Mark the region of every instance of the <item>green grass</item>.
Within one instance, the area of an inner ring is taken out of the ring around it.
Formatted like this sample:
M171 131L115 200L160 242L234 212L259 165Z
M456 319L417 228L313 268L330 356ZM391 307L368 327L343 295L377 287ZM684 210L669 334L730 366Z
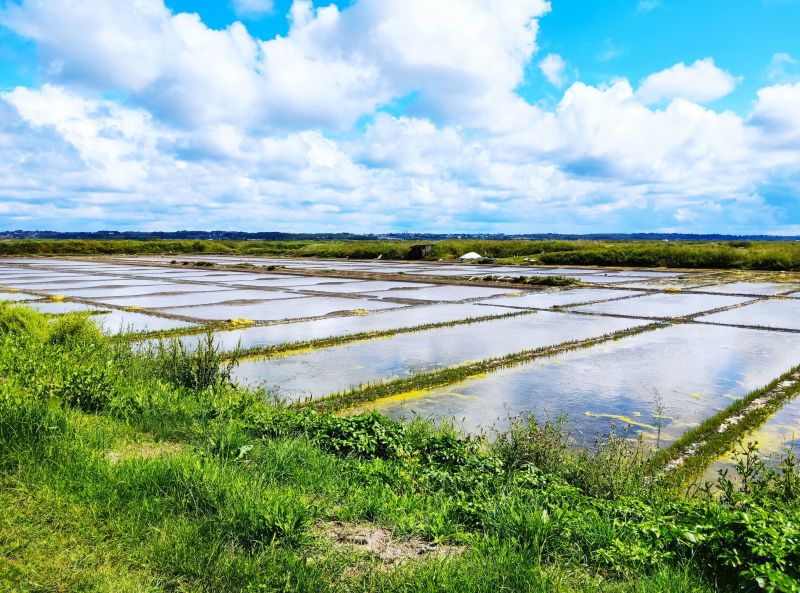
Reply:
M800 270L800 243L785 241L743 242L688 241L672 242L651 241L533 240L443 240L435 242L434 250L426 259L453 259L471 251L509 263L532 263L554 265L779 270ZM215 241L173 240L132 241L52 240L23 239L0 242L0 255L46 255L51 256L80 255L85 256L129 254L150 254L183 256L193 254L375 259L380 256L384 259L410 259L412 241L335 241L323 242L301 241ZM176 263L187 263L182 256Z
M528 591L693 592L758 590L797 591L800 494L788 479L772 475L766 487L746 492L731 490L719 498L683 499L651 475L640 445L615 434L593 451L571 450L559 426L523 419L491 441L460 436L453 428L419 421L401 425L375 413L341 417L269 404L260 393L234 387L212 346L198 353L164 350L142 354L73 322L55 330L47 317L18 313L27 323L6 325L0 338L0 591L141 592L335 591L428 592ZM405 562L336 537L331 524L378 531L412 552Z

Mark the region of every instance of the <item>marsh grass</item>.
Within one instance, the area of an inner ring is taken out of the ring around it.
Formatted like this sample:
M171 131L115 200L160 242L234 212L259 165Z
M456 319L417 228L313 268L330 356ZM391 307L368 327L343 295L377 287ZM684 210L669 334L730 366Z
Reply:
M425 259L454 259L472 250L488 258L503 259L505 263L560 265L776 270L800 270L800 244L788 241L739 242L711 241L670 241L524 240L467 240L450 239L435 242L433 251ZM125 240L52 240L25 239L1 242L0 255L35 255L196 254L375 259L410 259L413 241L226 241L162 240L139 241Z

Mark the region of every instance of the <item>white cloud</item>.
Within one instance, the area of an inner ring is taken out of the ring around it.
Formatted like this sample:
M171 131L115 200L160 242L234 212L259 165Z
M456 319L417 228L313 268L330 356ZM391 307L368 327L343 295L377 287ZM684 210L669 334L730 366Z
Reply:
M550 53L539 64L539 68L550 83L557 87L561 88L566 84L567 80L565 69L566 69L566 63L560 55Z
M787 53L776 53L773 56L767 69L767 79L775 83L781 83L794 82L800 79L800 64Z
M536 50L537 18L550 9L547 0L441 0L433 4L425 0L363 0L341 11L334 4L315 9L308 0L295 0L291 8L292 26L287 36L264 41L253 38L238 22L223 30L208 29L196 15L170 13L161 0L85 0L79 3L50 0L23 0L22 5L10 4L0 20L14 31L37 42L51 77L63 84L76 84L125 92L161 117L188 126L227 123L252 126L301 128L310 126L347 127L391 98L414 92L420 93L419 107L429 114L479 125L494 121L488 110L507 115L520 107L514 89L523 80L524 66Z
M661 5L661 0L639 0L637 7L637 11L642 12L649 12L654 10Z
M757 92L758 99L755 104L749 122L758 133L760 141L763 145L793 149L794 154L790 154L789 158L797 160L797 150L800 150L800 82L793 84L778 85L764 88Z
M785 196L800 193L800 82L763 88L746 116L701 105L730 91L737 81L708 59L653 74L635 91L628 79L601 85L571 84L553 109L530 104L515 93L527 65L536 64L558 84L567 84L568 69L557 56L535 57L537 19L549 6L540 0L361 0L344 9L295 0L287 36L257 40L240 24L213 31L194 15L169 13L160 0L84 0L80 2L25 0L20 7L9 6L1 18L15 30L37 41L47 84L0 93L0 222L3 226L160 229L207 228L302 230L385 230L401 228L436 231L575 232L670 228L746 232L794 228L768 198L773 187L787 188ZM382 104L411 94L415 99L409 115L399 117L377 111Z
M232 0L234 10L237 15L247 17L258 17L272 12L274 6L272 0Z
M729 73L718 68L710 57L702 60L698 60L688 67L682 62L662 71L650 75L643 80L637 92L637 97L646 104L652 104L677 98L685 99L699 103L707 103L723 97L732 92L740 80Z

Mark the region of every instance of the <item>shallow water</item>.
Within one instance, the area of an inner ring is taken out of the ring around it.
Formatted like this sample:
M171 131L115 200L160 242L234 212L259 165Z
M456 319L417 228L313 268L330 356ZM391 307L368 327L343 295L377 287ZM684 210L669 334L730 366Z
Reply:
M228 301L247 300L268 300L274 298L287 298L288 293L276 293L266 291L223 289L219 288L215 292L196 292L172 294L141 295L137 296L103 299L104 302L120 306L133 306L154 309L223 303Z
M340 311L369 310L377 310L395 308L402 306L397 304L372 300L335 297L306 297L296 294L291 299L267 301L263 303L243 305L215 305L162 309L167 312L205 320L227 320L242 318L258 321L275 321L279 320L321 316Z
M237 284L251 286L309 289L314 290L314 287L321 284L330 285L348 285L359 281L333 277L301 276L286 276L267 279L248 280L247 282L241 282Z
M469 286L452 285L439 285L428 288L396 290L381 292L374 292L368 293L374 296L384 298L412 299L434 301L459 301L469 299L484 298L509 293L518 292L514 289L510 288L504 288L500 289L496 288Z
M234 372L235 378L243 383L276 387L282 396L292 399L315 397L344 390L365 383L412 375L422 372L560 343L564 341L588 338L639 325L645 322L622 319L582 316L550 312L536 312L529 315L437 329L330 347L296 355L244 361Z
M413 290L434 287L434 284L385 281L355 281L353 282L330 284L320 284L302 287L305 290L309 290L327 292L333 292L370 293L383 296L392 296L397 290L409 289Z
M791 329L800 331L800 299L785 299L781 298L762 301L732 310L700 317L698 321L705 321L719 323Z
M761 295L776 295L798 290L800 286L794 284L782 283L760 282L733 282L696 289L710 292L714 292L730 294L739 294L760 296Z
M554 291L553 290L537 293L522 293L517 296L495 298L485 301L494 305L524 308L547 308L580 304L598 301L628 297L635 297L645 294L644 292L609 289L602 289L580 288Z
M102 310L97 307L85 304L66 301L58 302L48 302L32 302L25 305L44 313L51 314L60 314L74 312L92 312Z
M654 318L668 318L689 315L749 301L748 297L739 297L715 295L705 295L681 293L672 294L668 293L662 293L642 296L631 299L586 305L576 308L575 311L636 316Z
M161 331L182 328L196 327L197 324L154 316L136 312L113 310L108 313L90 316L89 319L99 326L106 333L110 335L127 332Z
M180 277L182 280L204 282L223 282L245 284L251 281L267 279L273 279L274 275L268 275L244 273L216 273L208 275L188 275Z
M613 419L619 427L633 421L633 432L643 431L647 438L655 438L654 402L657 396L663 401L665 419L662 431L662 443L670 442L706 418L729 406L733 401L766 384L795 365L800 357L800 335L765 331L683 324L641 334L513 367L455 385L420 393L418 397L396 398L376 402L371 406L394 418L407 419L416 414L433 418L455 418L471 433L494 425L505 427L510 416L534 412L540 417L554 417L566 412L572 434L578 444L590 444L598 433L607 432Z
M169 283L162 283L139 286L124 286L110 285L106 287L64 290L63 291L49 290L52 294L94 299L100 301L111 298L154 294L207 292L220 290L219 286Z
M13 302L33 300L41 298L37 296L24 293L14 292L0 292L0 301L9 301Z
M128 286L123 280L111 280L107 282L99 281L85 281L77 283L37 283L30 283L9 285L9 287L22 290L37 291L53 294L61 294L61 292L85 289L93 289L105 287L112 287L116 288Z
M44 273L40 274L23 276L12 276L5 278L0 278L0 283L7 284L29 284L52 283L68 283L81 282L94 277L85 275L59 274Z
M284 324L247 328L239 330L215 332L215 344L224 350L232 350L239 345L243 348L248 348L268 346L376 331L383 331L479 317L507 315L510 311L506 308L468 304L452 304L430 305L374 312L367 315L357 315L327 318ZM203 336L186 336L180 340L190 349L194 349Z

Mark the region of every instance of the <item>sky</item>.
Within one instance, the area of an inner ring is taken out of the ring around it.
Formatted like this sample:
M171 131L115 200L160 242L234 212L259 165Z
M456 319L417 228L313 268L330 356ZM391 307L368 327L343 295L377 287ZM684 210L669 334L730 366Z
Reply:
M798 235L800 229L800 0L352 0L333 3L289 0L0 0L0 230L224 230L310 232L564 233L663 232Z

